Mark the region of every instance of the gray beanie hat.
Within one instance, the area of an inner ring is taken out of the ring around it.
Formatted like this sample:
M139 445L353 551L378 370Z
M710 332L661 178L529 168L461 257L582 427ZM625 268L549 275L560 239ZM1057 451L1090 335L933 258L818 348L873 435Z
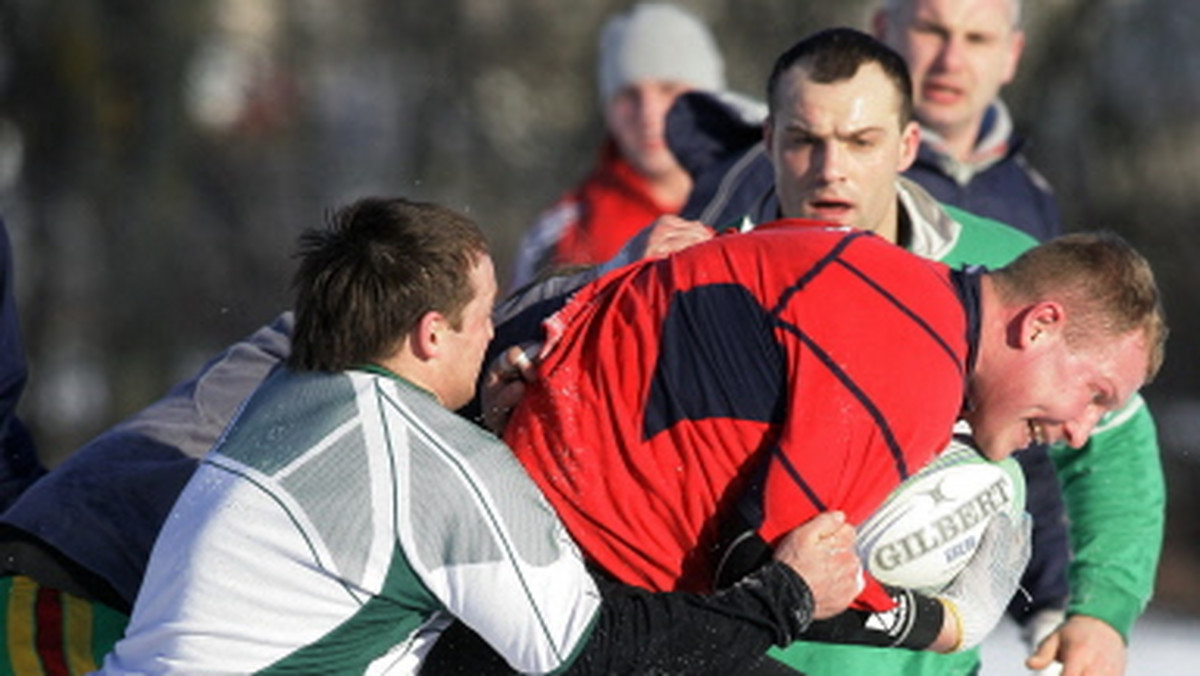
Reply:
M601 101L606 102L623 86L640 79L668 80L686 83L698 89L719 90L725 87L723 60L707 27L693 14L674 5L662 3L643 3L610 19L603 28L599 44L598 79Z

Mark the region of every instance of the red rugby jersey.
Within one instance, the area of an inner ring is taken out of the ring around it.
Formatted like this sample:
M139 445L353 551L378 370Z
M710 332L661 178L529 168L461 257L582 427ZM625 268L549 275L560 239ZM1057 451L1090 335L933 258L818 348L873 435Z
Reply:
M867 233L793 219L715 239L666 258L624 268L583 289L549 321L539 374L510 422L506 438L586 554L619 580L655 590L709 590L718 523L743 493L752 474L763 470L761 534L769 543L822 511L841 508L855 525L868 517L894 487L946 445L963 400L967 358L967 315L946 266L922 259ZM859 598L878 610L889 603L876 582Z

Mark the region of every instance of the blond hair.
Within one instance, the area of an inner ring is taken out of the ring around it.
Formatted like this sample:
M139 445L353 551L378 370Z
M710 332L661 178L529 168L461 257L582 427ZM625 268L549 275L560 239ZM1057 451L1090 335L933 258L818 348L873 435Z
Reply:
M1023 304L1051 300L1061 302L1067 310L1066 339L1075 346L1086 340L1126 335L1134 331L1143 331L1147 341L1149 359L1147 381L1153 378L1163 363L1168 327L1160 295L1150 263L1126 241L1113 233L1083 233L1062 236L1028 250L1008 265L990 273L1002 301L1008 304Z

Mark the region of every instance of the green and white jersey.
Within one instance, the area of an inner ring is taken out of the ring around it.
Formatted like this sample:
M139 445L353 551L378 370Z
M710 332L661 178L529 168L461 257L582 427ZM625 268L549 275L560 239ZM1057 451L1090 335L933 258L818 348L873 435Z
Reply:
M475 630L518 671L544 674L565 666L585 641L601 604L599 594L559 519L501 441L443 408L432 395L388 374L356 371L340 374L295 373L280 368L253 395L183 491L156 542L127 633L104 663L105 674L319 673L415 673L439 633L454 616Z

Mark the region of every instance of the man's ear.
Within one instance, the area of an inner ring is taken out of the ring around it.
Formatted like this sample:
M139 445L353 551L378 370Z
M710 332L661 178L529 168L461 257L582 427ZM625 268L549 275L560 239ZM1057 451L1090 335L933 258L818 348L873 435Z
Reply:
M1001 82L1008 85L1015 78L1025 46L1025 35L1023 31L1019 30L1014 30L1009 48L1009 52L1006 58L1005 72Z
M413 354L421 360L430 360L438 355L442 341L442 334L447 325L446 318L438 311L429 311L422 316L410 334L410 341Z
M773 119L769 114L764 120L762 124L762 131L764 144L767 156L769 158L773 157L773 145L774 141L773 136Z
M885 41L888 25L887 9L880 8L873 14L871 22L873 37L882 42Z
M1019 326L1019 344L1023 347L1034 347L1049 340L1061 338L1065 327L1065 309L1060 303L1053 301L1041 301L1032 305L1024 311Z
M919 125L916 121L910 120L901 131L900 146L897 167L897 173L905 171L912 165L918 155L920 143L920 129Z

